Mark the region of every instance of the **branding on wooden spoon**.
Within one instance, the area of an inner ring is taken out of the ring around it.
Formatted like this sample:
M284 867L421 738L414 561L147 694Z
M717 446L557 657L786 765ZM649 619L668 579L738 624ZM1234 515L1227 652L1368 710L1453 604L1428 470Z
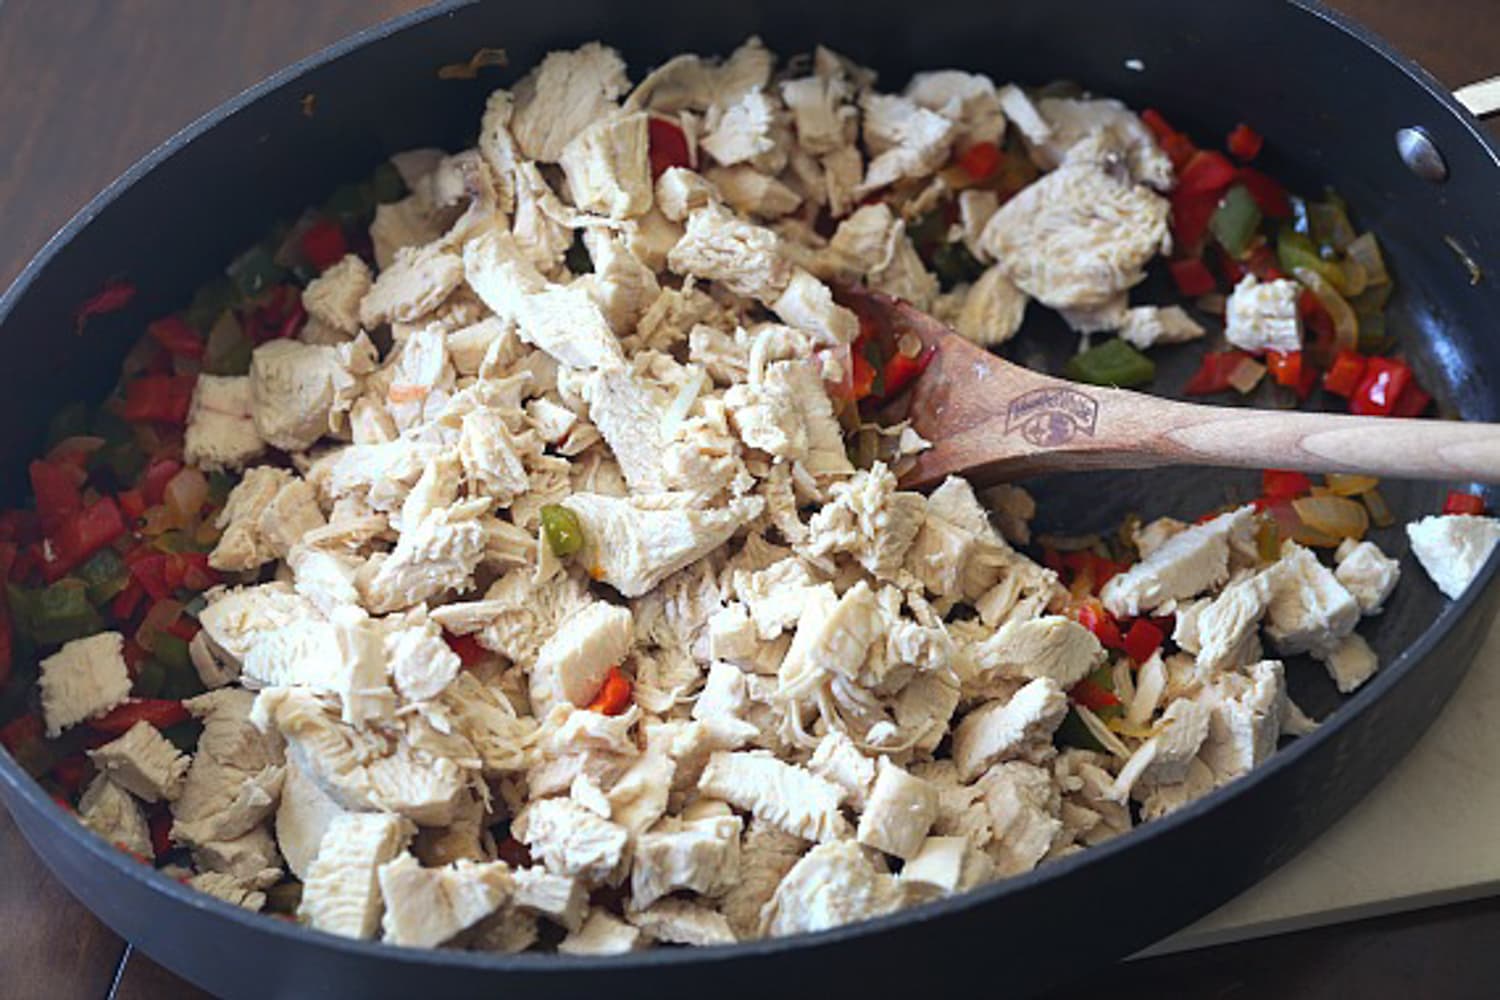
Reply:
M1056 448L1080 436L1092 437L1095 433L1099 405L1095 399L1073 388L1059 386L1036 389L1025 393L1010 402L1006 411L1005 433L1019 432L1028 443L1040 448Z

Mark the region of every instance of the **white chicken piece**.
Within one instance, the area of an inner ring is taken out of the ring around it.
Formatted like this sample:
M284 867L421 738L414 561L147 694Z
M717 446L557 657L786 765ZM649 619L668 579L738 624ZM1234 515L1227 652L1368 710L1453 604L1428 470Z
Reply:
M751 818L741 841L739 874L730 888L717 898L719 908L725 915L738 939L745 940L761 936L760 914L764 906L772 897L781 881L808 848L807 842L784 832L762 820Z
M971 888L989 877L991 865L987 856L977 851L966 836L930 836L925 839L915 855L907 860L901 871L900 880L915 892L935 892L940 895L948 895Z
M571 933L557 945L558 953L570 955L614 955L627 953L641 947L644 942L639 929L618 919L602 908L594 908L579 929Z
M408 703L428 701L441 695L457 676L462 666L461 658L448 646L438 625L424 615L414 615L402 624L394 624L391 618L381 623L387 626L383 643L384 660L395 688ZM371 682L370 688L378 695L382 686Z
M1023 761L1009 761L991 768L977 784L993 838L986 849L993 863L995 877L1004 877L1030 871L1049 853L1062 830L1060 793L1046 769Z
M452 823L472 776L466 764L474 759L474 751L460 738L448 737L454 756L439 756L394 733L375 729L359 729L342 722L327 703L306 688L273 688L262 691L255 701L254 720L266 732L277 732L286 740L293 759L339 806L352 811L378 810L399 813L422 825L443 826Z
M1359 604L1312 551L1289 540L1283 544L1281 560L1272 569L1271 596L1264 630L1278 651L1286 655L1308 652L1318 654L1330 651L1353 630L1360 616Z
M1303 286L1287 278L1261 282L1253 275L1247 274L1236 285L1226 303L1225 335L1230 344L1252 353L1262 353L1268 350L1283 352L1299 351L1302 345L1301 319L1297 304Z
M798 701L811 697L830 677L837 676L852 680L858 677L871 648L879 637L885 625L876 594L865 580L861 580L839 597L831 584L822 584L807 593L796 632L778 670L778 692L783 698Z
M563 504L579 518L586 540L582 551L575 558L590 569L590 576L607 583L625 597L640 597L674 572L700 559L727 541L739 528L760 516L764 501L755 497L737 499L722 508L692 509L674 505L673 495L613 497L598 494L574 493Z
M255 569L269 561L286 558L292 548L306 533L327 524L308 483L287 470L270 466L258 466L248 470L231 492L214 523L223 532L209 557L209 565L215 569L235 572Z
M1336 562L1335 577L1355 598L1363 615L1379 614L1400 578L1400 565L1398 560L1386 556L1374 542L1345 539L1338 547L1335 554Z
M486 550L487 536L481 519L491 505L488 498L461 502L434 510L418 524L403 531L395 548L360 588L368 608L376 614L406 608L451 590L460 591L467 589L474 572Z
M1006 121L992 80L986 76L955 70L939 70L916 73L906 86L905 95L919 105L942 115L957 124L962 144L999 143L1004 135Z
M1254 531L1254 512L1250 506L1245 506L1174 534L1156 547L1138 563L1110 580L1100 592L1105 608L1116 616L1131 617L1169 607L1176 601L1191 598L1223 583L1228 578L1231 543L1243 544Z
M555 874L540 866L515 869L513 873L513 903L516 907L547 918L570 931L576 931L581 926L588 909L588 893L583 883L575 877Z
M772 153L776 147L777 104L761 89L757 87L747 90L730 100L716 101L708 110L704 123L705 133L699 143L700 148L722 165L727 166L753 161Z
M801 548L804 554L815 559L837 553L847 553L878 579L892 579L903 564L907 553L923 524L926 508L926 500L918 493L898 491L896 478L883 462L876 462L869 471L860 470L849 480L835 484L831 490L831 500L820 508L808 524L808 538Z
M1175 179L1171 161L1159 146L1149 128L1121 102L1109 99L1086 99L1043 97L1037 103L1037 110L1047 123L1049 136L1044 142L1031 144L1031 154L1043 170L1051 170L1063 162L1068 151L1091 132L1102 128L1113 131L1124 149L1131 176L1138 181L1166 194L1175 186Z
M766 304L786 323L812 334L819 344L831 346L851 343L858 337L859 323L857 316L850 310L834 302L830 288L802 268L795 268L783 290Z
M575 877L590 885L616 885L625 875L629 861L630 834L624 827L605 819L569 798L549 798L531 802L517 815L512 827L512 834L528 846L533 856L555 874Z
M147 721L136 723L122 736L87 753L99 771L142 801L150 803L178 798L191 760Z
M633 908L644 909L670 893L686 890L705 896L715 896L727 891L739 875L740 839L743 824L739 817L730 815L686 821L669 817L636 839L631 877L631 899Z
M837 730L830 730L819 742L806 767L815 774L839 786L844 794L844 801L858 811L864 810L877 778L877 760L864 754L849 736Z
M107 841L144 859L150 859L155 856L145 815L139 804L127 790L112 780L108 774L100 773L94 777L79 799L77 812L82 824Z
M252 355L250 377L255 429L268 444L286 451L303 451L336 427L336 421L360 393L363 376L374 369L375 355L373 344L361 335L348 343L337 346L305 344L296 340L275 339L258 346Z
M743 601L760 639L771 640L799 621L803 614L805 603L812 598L818 583L806 563L795 557L787 557L755 572L736 573L733 586L739 598Z
M687 218L684 235L668 254L668 266L675 273L720 283L731 292L771 303L779 297L792 279L792 265L781 255L779 238L773 231L740 219L721 205L709 204L693 211Z
M542 645L529 674L529 692L533 712L544 718L554 705L564 701L583 708L596 696L609 670L624 661L634 641L632 615L629 609L596 600L560 621L557 631Z
M279 736L263 734L248 718L255 696L241 689L224 689L193 698L184 703L193 715L203 720L204 727L181 790L171 805L173 817L172 838L200 850L232 842L256 832L269 841L259 827L275 808L284 778L284 750Z
M701 946L734 943L737 939L725 916L713 909L681 899L668 899L659 902L645 909L627 911L627 920L657 942Z
M124 637L119 632L103 632L92 636L67 642L55 653L41 660L38 683L42 711L48 738L55 738L68 728L91 717L101 715L129 698L132 682L123 654Z
M1171 703L1158 721L1156 731L1137 748L1121 769L1110 793L1115 801L1123 803L1137 789L1145 790L1156 784L1176 784L1186 777L1189 764L1197 755L1209 733L1212 709L1196 700L1180 698Z
M773 456L831 471L836 463L823 461L830 456L844 454L832 450L832 443L838 440L838 429L828 398L819 378L806 361L772 361L758 380L734 384L724 393L723 400L734 428L746 445L764 451Z
M1181 343L1204 337L1205 329L1179 306L1138 306L1126 310L1123 321L1118 329L1120 337L1135 347L1145 350L1158 345Z
M1007 701L990 701L966 715L953 732L952 758L962 781L972 781L994 763L1021 754L1030 744L1049 739L1068 711L1067 697L1055 680L1040 676L1024 685Z
M542 62L513 88L514 106L509 126L517 147L526 158L545 163L557 162L569 142L592 123L615 112L618 98L630 88L625 65L616 51L591 41L575 50L550 52Z
M671 166L657 178L655 189L655 203L666 218L673 222L683 223L693 211L713 204L721 200L717 186L703 175L686 167Z
M895 877L878 870L854 842L845 841L816 845L788 871L762 912L761 927L763 933L776 936L820 931L892 912L906 903L905 888Z
M863 196L905 178L921 178L936 171L947 162L952 145L959 131L955 122L943 115L923 107L909 97L872 93L864 94L861 100L863 140L871 158L862 181L855 190L856 196Z
M999 265L991 265L975 282L966 295L954 323L954 329L964 337L982 346L989 347L999 346L1012 338L1021 327L1029 297L1010 279Z
M237 470L264 452L266 445L255 425L251 381L248 376L221 376L200 373L195 383L184 436L184 460L205 471Z
M297 878L306 881L329 826L339 817L348 813L319 787L294 760L288 760L274 823L277 844L288 867Z
M720 799L748 812L786 832L810 841L825 842L846 838L851 831L839 808L842 792L840 788L802 767L782 761L765 751L721 752L713 754L698 783L700 793Z
M562 150L559 158L574 205L583 210L621 219L639 215L650 209L653 197L651 173L648 159L647 114L635 113L596 120L577 133Z
M577 281L589 281L588 290L603 313L611 329L619 336L627 336L634 333L640 320L660 296L661 288L655 270L646 264L628 238L617 236L601 227L584 231L584 242L593 266L592 276L582 276Z
M862 844L906 860L915 857L922 846L937 815L938 797L936 789L927 782L882 757L879 763L878 773L861 816L856 833L856 840Z
M743 718L751 706L745 674L733 664L716 660L710 667L704 686L691 712L691 718L704 723L721 746L736 748L753 739L759 734L758 728ZM753 636L753 629L745 618L745 631Z
M613 368L592 372L579 383L580 395L588 407L588 416L608 444L631 490L638 493L660 493L666 489L663 459L666 445L661 432L662 415L665 409L662 394L647 380L623 368Z
M1242 672L1227 673L1218 677L1202 697L1211 709L1209 731L1198 755L1221 784L1246 773L1269 757L1276 747L1287 702L1283 666L1280 661L1266 660L1250 666Z
M215 688L238 676L244 659L262 635L271 633L299 621L317 619L323 616L315 605L284 582L277 581L253 586L209 591L207 604L198 616L206 654L214 662L206 664L195 662L201 675L212 667L224 676L219 684L205 684Z
M980 246L1018 287L1047 306L1059 309L1096 309L1144 279L1144 265L1170 242L1167 224L1169 202L1149 189L1117 178L1086 159L1074 160L1071 155L1062 166L1023 189L992 215L981 236Z
M1275 587L1275 573L1262 572L1230 584L1199 610L1193 620L1196 641L1184 648L1196 653L1199 670L1210 675L1221 671L1244 666L1259 659L1260 647L1257 633L1262 617L1267 613Z
M1004 677L1031 680L1043 677L1049 678L1065 689L1071 687L1102 664L1107 655L1094 634L1069 617L1050 615L1028 620L1007 622L991 636L973 647L972 654L976 666L982 671Z
M380 926L384 907L378 875L381 867L402 853L414 832L412 824L404 818L386 813L350 813L335 818L329 825L305 879L297 916L312 928L355 939L372 939Z
M499 861L479 863L462 859L440 868L425 868L409 853L380 865L377 874L385 910L382 920L383 939L393 944L416 947L436 947L493 913L512 895L512 881L508 866Z
M370 235L377 267L388 267L394 261L396 253L403 248L425 245L442 237L444 229L443 221L434 211L429 200L421 195L414 194L395 202L377 204L370 228Z
M264 908L266 901L266 895L235 876L220 872L208 871L189 877L185 883L193 888L235 906L258 912Z
M842 75L826 75L818 74L782 81L779 86L782 99L791 112L799 146L808 153L817 156L834 152L853 143L858 124L858 111L849 101L853 89Z
M342 334L344 339L352 339L360 331L360 305L372 286L372 276L369 268L361 258L351 252L309 282L302 294L302 303L309 317Z
M1451 599L1458 599L1477 576L1500 541L1500 519L1471 515L1443 515L1425 517L1406 526L1413 554L1441 592Z
M1377 655L1364 638L1358 634L1351 632L1330 649L1317 655L1323 663L1341 694L1349 694L1358 689L1378 671L1379 663Z

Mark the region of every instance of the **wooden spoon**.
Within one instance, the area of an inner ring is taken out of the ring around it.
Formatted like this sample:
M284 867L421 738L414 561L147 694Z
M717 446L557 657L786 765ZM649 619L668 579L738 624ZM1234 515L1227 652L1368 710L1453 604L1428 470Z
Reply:
M1078 383L1042 374L999 358L907 304L864 288L843 288L839 300L889 326L896 339L911 332L936 354L908 397L906 412L913 428L933 445L902 478L903 487L932 486L952 473L980 482L1070 470L1195 465L1358 473L1403 478L1500 483L1500 424L1358 416L1189 404L1130 391Z

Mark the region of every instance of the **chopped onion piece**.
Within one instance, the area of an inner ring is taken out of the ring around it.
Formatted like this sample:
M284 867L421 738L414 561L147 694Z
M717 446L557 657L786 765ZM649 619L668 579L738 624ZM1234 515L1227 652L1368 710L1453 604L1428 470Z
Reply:
M1389 527L1395 523L1395 517L1378 489L1372 489L1361 495L1361 499L1368 511L1372 522L1376 527L1384 528Z
M155 636L169 629L172 624L176 622L183 610L183 605L169 598L164 598L152 606L143 619L135 637L137 644L149 652L154 650Z
M1293 272L1298 281L1311 290L1328 312L1334 324L1336 339L1336 347L1340 350L1357 350L1359 335L1358 319L1352 308L1333 286L1314 270L1306 267L1296 267Z
M1356 474L1329 473L1325 478L1328 490L1334 495L1348 497L1357 496L1368 492L1378 486L1379 481L1376 477Z
M208 499L209 487L206 477L196 469L187 465L177 473L167 484L164 491L164 502L179 524L186 525L197 515Z
M1367 232L1359 236L1349 244L1346 251L1348 258L1359 263L1365 271L1368 286L1375 286L1387 284L1391 281L1375 234Z
M1292 505L1305 527L1313 533L1330 537L1334 542L1346 538L1358 539L1363 537L1369 527L1369 512L1362 503L1345 497L1325 496L1299 498L1292 501Z
M1227 381L1241 394L1247 394L1253 390L1267 371L1266 366L1256 361L1249 356L1245 356L1238 362L1233 370L1227 375Z
M1107 725L1092 711L1085 706L1074 702L1072 707L1091 734L1109 752L1123 761L1131 756L1131 751Z
M700 368L694 368L663 417L661 424L661 434L664 439L670 439L674 437L678 427L686 418L702 389L706 373Z

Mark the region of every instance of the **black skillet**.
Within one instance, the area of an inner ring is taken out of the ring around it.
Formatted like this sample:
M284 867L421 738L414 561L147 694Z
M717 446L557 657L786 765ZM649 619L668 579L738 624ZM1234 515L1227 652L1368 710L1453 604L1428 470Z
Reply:
M122 355L147 319L179 307L240 248L396 150L430 144L456 149L472 143L484 97L554 48L599 38L622 49L638 75L677 51L726 52L751 32L785 55L825 42L878 69L887 89L921 68L958 67L1035 85L1066 76L1094 91L1162 109L1176 125L1206 138L1247 120L1268 137L1267 170L1305 192L1333 182L1382 241L1400 285L1391 325L1446 408L1471 419L1497 420L1500 290L1486 269L1500 240L1500 167L1494 147L1449 93L1375 36L1312 3L1093 0L693 3L445 4L369 30L279 74L185 129L104 191L47 245L0 302L0 486L15 500L48 416L67 398L99 398L115 378ZM228 996L308 995L711 996L847 990L878 994L982 985L986 993L1026 994L1137 950L1198 917L1281 865L1366 793L1417 739L1462 676L1495 610L1494 559L1464 598L1446 603L1407 558L1407 578L1369 635L1387 666L1363 691L1341 703L1315 666L1292 664L1293 694L1326 722L1316 735L1290 743L1266 767L1172 816L1105 845L967 895L822 934L708 950L665 949L603 960L406 950L338 939L232 908L155 874L88 834L0 753L0 796L41 858L88 907L149 955L199 985ZM1044 525L1074 530L1108 526L1127 511L1191 513L1249 493L1248 481L1230 474L1177 470L1040 483ZM127 311L91 321L83 337L73 334L75 306L117 275L141 289ZM1396 153L1393 136L1420 126L1445 163L1446 181L1419 178ZM437 67L465 62L480 45L507 49L511 66L467 81L438 79ZM1437 509L1448 484L1389 484L1388 499L1405 518ZM1030 363L1056 361L1063 341L1039 319L1008 353ZM1163 354L1161 387L1180 386L1195 363L1194 348ZM1392 551L1406 550L1399 529L1379 539ZM1474 282L1455 246L1484 271Z

